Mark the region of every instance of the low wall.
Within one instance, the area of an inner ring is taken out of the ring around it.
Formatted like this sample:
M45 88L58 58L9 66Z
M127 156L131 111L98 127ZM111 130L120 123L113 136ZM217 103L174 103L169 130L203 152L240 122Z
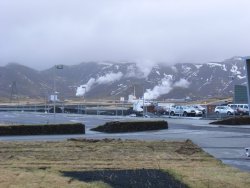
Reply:
M90 130L96 131L110 133L116 133L131 132L146 131L151 130L155 130L168 129L168 125L167 121L135 121L121 122L118 121L114 122L108 122L103 125L97 127Z
M8 125L0 126L0 134L1 136L14 135L48 135L67 134L85 134L85 125L81 123L75 123L73 124L60 124L32 125Z

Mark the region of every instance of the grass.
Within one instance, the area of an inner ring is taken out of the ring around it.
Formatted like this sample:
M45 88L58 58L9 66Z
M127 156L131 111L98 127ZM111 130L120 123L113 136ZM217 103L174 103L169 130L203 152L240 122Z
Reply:
M250 183L250 173L242 172L234 168L225 165L204 152L190 141L182 142L152 141L152 142L129 140L104 140L100 141L94 140L70 140L72 141L54 142L0 142L0 187L76 187L91 188L97 187L102 188L111 187L103 181L85 182L69 177L63 175L63 172L78 171L105 170L157 169L169 173L190 187L249 187Z

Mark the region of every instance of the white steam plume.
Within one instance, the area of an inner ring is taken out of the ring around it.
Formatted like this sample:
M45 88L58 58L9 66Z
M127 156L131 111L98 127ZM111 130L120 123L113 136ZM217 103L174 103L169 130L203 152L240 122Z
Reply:
M177 87L188 88L190 84L190 82L189 82L185 79L181 78L183 79L181 79L173 84L174 87Z
M163 78L160 84L156 86L152 89L147 89L145 93L144 94L144 98L148 100L156 99L160 96L164 94L166 94L170 92L174 87L177 87L188 88L190 84L191 83L184 79L181 79L178 81L174 83L169 79L165 78Z
M113 73L107 74L98 78L97 80L96 78L96 83L101 84L108 84L108 83L120 80L123 75L121 72L117 72L119 73Z
M78 87L76 92L76 96L84 96L86 92L89 92L94 85L97 84L105 84L112 83L112 82L120 80L123 75L121 72L117 72L119 73L110 73L100 77L96 79L92 78L90 78L90 80L85 84Z
M95 84L96 80L94 78L90 78L88 82L85 84L78 87L76 92L76 96L84 96L85 93L91 90L91 87Z
M148 100L157 99L160 95L165 94L171 91L172 89L172 83L169 79L163 78L161 82L162 83L156 86L151 90L152 89L147 89L145 93L144 94L144 98Z
M137 60L136 62L136 66L137 66L140 72L141 73L137 76L144 78L148 77L148 76L150 73L152 69L155 64L155 62L148 60Z

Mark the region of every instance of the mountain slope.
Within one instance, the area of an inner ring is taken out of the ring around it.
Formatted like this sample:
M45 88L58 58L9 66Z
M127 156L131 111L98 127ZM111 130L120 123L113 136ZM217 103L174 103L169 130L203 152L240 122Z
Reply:
M85 94L85 98L94 98L119 99L120 96L126 97L133 92L135 87L137 97L142 96L143 90L145 93L145 97L152 98L182 98L188 96L192 98L201 98L217 96L232 96L233 84L246 84L246 78L245 57L235 57L224 61L201 64L184 63L169 66L161 64L156 65L150 69L140 69L135 63L127 62L123 63L107 62L88 62L77 65L70 66L66 66L62 69L57 69L53 67L47 70L41 71L37 71L21 65L15 64L9 64L4 67L0 67L0 96L9 97L11 93L10 85L15 81L17 90L19 96L33 97L43 97L52 94L54 86L56 91L58 91L61 98L72 98L76 97L78 87L78 95Z

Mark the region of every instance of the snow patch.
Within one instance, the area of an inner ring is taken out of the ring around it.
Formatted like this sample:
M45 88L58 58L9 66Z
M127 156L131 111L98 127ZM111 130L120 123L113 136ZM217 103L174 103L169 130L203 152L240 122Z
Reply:
M225 64L223 64L222 69L222 70L227 71Z
M212 68L213 67L220 67L222 70L227 71L226 66L225 64L213 63L208 63L206 64Z
M164 76L166 79L173 80L173 75L169 75L164 73Z
M198 69L199 69L204 65L199 65L197 64L194 66Z
M218 63L207 63L207 65L211 66L209 67L214 67L218 66L221 67L222 65Z
M183 73L186 73L190 71L191 69L191 67L184 65L182 65Z
M237 78L241 79L245 79L247 77L245 76L237 75Z
M239 72L238 69L237 65L233 65L230 71L235 75L241 74L240 70Z
M109 67L113 65L114 64L103 62L98 62L99 65L104 65Z

